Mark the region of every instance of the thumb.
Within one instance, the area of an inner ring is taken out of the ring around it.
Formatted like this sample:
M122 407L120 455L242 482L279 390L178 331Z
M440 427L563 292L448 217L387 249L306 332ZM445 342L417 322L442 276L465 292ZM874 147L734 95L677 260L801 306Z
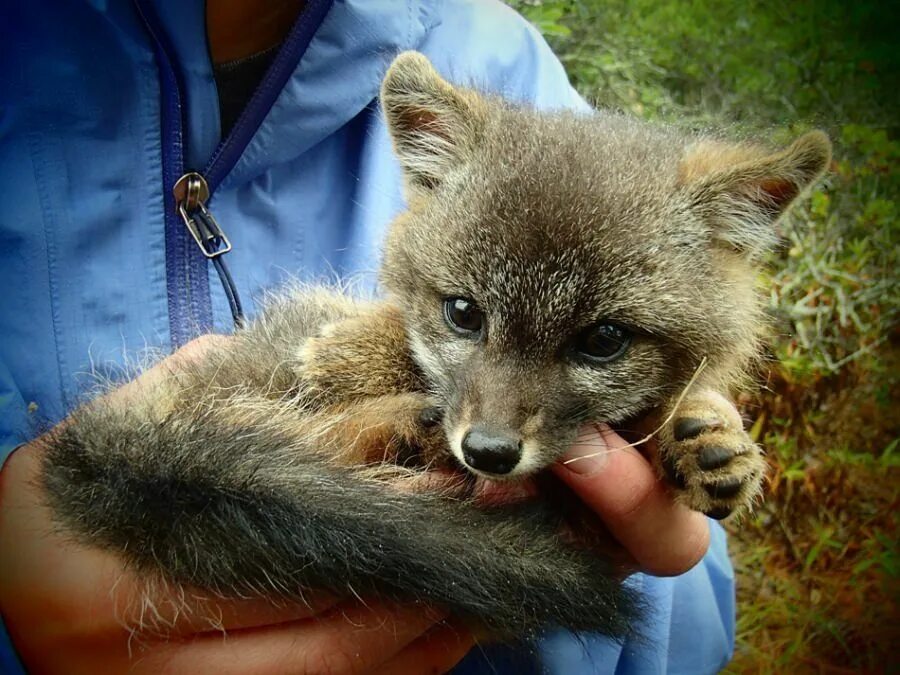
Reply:
M552 469L602 520L613 535L638 563L643 571L662 576L681 574L695 565L704 556L709 544L709 527L705 517L676 502L673 495L660 480L648 461L607 425L597 425L585 431L567 455Z

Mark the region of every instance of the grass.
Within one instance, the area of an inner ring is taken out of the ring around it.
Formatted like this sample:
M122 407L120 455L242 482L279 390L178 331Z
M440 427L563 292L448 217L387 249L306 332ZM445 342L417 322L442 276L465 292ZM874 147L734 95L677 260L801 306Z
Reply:
M804 3L638 0L518 0L511 3L543 32L585 98L644 117L695 127L722 125L782 143L811 127L826 128L835 143L835 161L827 179L780 223L785 245L774 257L762 282L770 294L773 335L760 390L739 400L752 434L765 448L770 468L765 501L749 519L728 526L737 579L738 613L736 652L728 673L900 673L898 603L900 596L900 292L900 125L900 54L892 35L899 10L876 2L847 3L825 0Z

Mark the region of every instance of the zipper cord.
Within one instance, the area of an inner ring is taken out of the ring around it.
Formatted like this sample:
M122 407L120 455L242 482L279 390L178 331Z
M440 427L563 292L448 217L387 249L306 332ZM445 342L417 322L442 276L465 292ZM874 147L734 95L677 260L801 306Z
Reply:
M198 256L193 255L177 221L179 215L206 258L212 260L222 283L237 329L246 322L233 278L220 256L230 250L230 244L209 214L215 231L204 232L205 227L197 222L197 207L183 208L185 195L179 196L179 185L190 176L192 183L203 182L204 203L236 164L293 73L335 0L309 0L295 22L277 55L227 137L220 142L202 173L187 173L174 184L175 204L173 208L169 194L165 194L166 230L166 269L170 332L173 348L184 344L192 337L191 318L198 319L202 329L212 325L206 267ZM185 169L183 153L185 117L183 102L185 88L178 65L170 55L175 54L151 0L132 0L153 42L160 72L163 101L163 183L170 186ZM186 265L188 279L176 272Z
M184 174L175 184L173 190L176 208L186 227L206 258L212 261L223 287L231 312L235 328L240 329L245 325L245 319L237 288L222 257L233 249L228 238L206 206L210 193L209 187L204 177L195 171Z
M223 258L218 256L211 259L219 277L228 300L235 328L238 329L242 328L246 325L246 321L237 288L231 276L227 266Z

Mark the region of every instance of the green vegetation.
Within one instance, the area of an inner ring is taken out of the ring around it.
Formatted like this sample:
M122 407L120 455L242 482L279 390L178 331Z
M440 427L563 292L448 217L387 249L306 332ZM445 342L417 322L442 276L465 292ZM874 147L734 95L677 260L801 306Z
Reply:
M578 90L597 105L624 109L643 117L696 128L727 125L739 135L755 134L780 143L813 126L825 129L835 142L835 160L829 176L782 223L785 247L773 256L765 284L770 290L774 332L762 391L741 401L754 435L766 448L771 466L766 502L751 518L729 528L738 579L738 645L729 672L884 672L900 669L895 647L898 642L900 457L900 187L900 53L895 36L900 10L896 3L799 2L698 0L689 4L660 0L520 0L510 3L540 29L561 58Z

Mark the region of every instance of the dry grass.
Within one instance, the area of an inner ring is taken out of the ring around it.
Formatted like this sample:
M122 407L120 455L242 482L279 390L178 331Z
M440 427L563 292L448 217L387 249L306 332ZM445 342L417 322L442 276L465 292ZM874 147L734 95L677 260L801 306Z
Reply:
M900 350L890 345L878 366L888 382L872 377L869 368L848 368L831 377L797 381L782 367L774 368L767 392L753 403L754 428L767 449L771 470L766 502L751 520L731 527L731 550L738 577L738 642L735 657L726 672L741 673L821 672L825 673L900 672L898 609L900 561L898 554L898 511L900 504L900 464L897 372Z

